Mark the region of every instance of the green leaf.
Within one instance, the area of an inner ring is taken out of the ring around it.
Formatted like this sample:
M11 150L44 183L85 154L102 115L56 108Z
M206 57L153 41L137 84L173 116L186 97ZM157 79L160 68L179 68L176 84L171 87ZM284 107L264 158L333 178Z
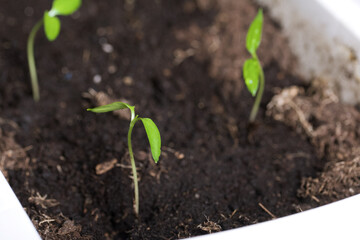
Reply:
M60 32L61 24L59 19L55 16L50 16L48 11L45 11L44 16L44 28L45 34L47 38L49 41L53 41L56 39Z
M120 102L115 102L113 103L101 106L94 108L88 108L87 111L89 111L97 113L103 113L117 110L126 109L126 108L130 109L131 113L131 120L133 120L135 116L135 110L134 112L135 107L130 105L126 103Z
M59 15L70 15L73 13L81 6L82 2L81 0L54 0L51 11L52 14Z
M255 96L259 86L260 67L258 60L257 60L253 58L246 60L243 66L243 75L245 82L246 85L252 96Z
M261 40L262 31L263 17L263 12L261 8L258 12L258 13L253 21L250 26L247 34L246 41L246 47L247 49L254 58L256 55L256 51L260 44Z
M149 118L139 118L142 120L145 130L147 134L150 145L152 156L156 164L159 160L160 155L161 153L161 140L160 133L157 127L153 121Z

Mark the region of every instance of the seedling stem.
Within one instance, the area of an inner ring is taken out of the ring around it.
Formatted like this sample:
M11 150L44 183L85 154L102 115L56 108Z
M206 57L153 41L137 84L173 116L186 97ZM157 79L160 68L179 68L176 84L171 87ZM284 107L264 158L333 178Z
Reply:
M139 213L139 197L138 182L136 166L133 152L131 138L133 128L138 119L137 117L133 119L132 119L130 123L130 126L128 132L128 147L131 163L133 177L135 201L134 210L137 217Z
M35 61L34 50L34 45L36 34L43 24L43 18L36 23L32 29L28 38L27 45L27 53L29 68L33 93L33 97L36 102L40 100L39 92L39 88L37 74Z
M255 121L259 108L262 97L264 91L265 81L263 69L262 70L261 64L256 54L255 53L255 58L258 62L260 66L259 83L259 88L256 95L255 101L250 114L249 120L251 123Z

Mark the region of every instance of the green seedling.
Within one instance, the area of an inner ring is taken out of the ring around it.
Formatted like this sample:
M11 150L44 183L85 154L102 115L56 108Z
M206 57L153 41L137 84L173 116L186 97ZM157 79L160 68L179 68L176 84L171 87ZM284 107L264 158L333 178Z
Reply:
M34 101L38 101L40 99L38 82L37 73L35 62L34 51L34 43L36 35L41 26L44 25L44 31L46 36L49 41L54 41L60 33L61 24L60 20L57 16L61 15L65 16L70 15L76 11L81 5L81 0L54 0L50 11L45 10L43 17L35 24L30 33L28 38L27 45L27 54L32 88Z
M141 120L144 126L150 145L152 156L156 164L158 162L161 152L161 140L160 133L157 127L153 121L149 118L141 118L135 115L135 107L122 102L114 102L114 103L97 107L95 108L90 108L86 110L91 111L97 113L103 113L123 109L129 109L131 114L131 119L127 137L128 143L128 149L130 157L133 176L134 188L135 201L134 208L135 213L138 217L139 211L139 199L138 180L136 168L132 146L131 137L132 131L134 126L137 121Z
M263 18L263 13L261 8L257 14L257 15L251 24L248 31L246 39L246 48L252 57L246 60L243 66L243 76L247 87L252 96L256 97L253 107L250 114L249 120L250 124L254 122L257 114L263 93L264 89L265 82L264 73L260 62L256 53L261 41L262 30Z

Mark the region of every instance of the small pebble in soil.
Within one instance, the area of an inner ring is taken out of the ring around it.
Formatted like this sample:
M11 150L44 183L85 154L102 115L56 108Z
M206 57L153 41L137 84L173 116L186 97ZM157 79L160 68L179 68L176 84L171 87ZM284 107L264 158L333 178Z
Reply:
M56 167L59 173L62 174L63 171L62 170L61 166L59 165L56 166Z
M111 65L109 66L108 67L108 73L113 74L117 71L117 67L115 65Z
M112 53L114 49L112 45L108 43L104 43L103 45L102 43L102 48L105 53Z
M96 85L97 84L101 83L102 79L101 75L97 74L93 77L93 81Z
M174 153L174 154L176 158L180 160L183 159L184 159L185 155L184 154L177 151Z
M200 197L200 196L197 192L195 195L195 199L199 199Z
M101 175L109 171L114 168L118 160L115 158L109 161L104 162L97 164L95 170L97 175Z
M128 76L127 76L123 78L123 81L125 85L130 86L133 84L133 80L132 77Z

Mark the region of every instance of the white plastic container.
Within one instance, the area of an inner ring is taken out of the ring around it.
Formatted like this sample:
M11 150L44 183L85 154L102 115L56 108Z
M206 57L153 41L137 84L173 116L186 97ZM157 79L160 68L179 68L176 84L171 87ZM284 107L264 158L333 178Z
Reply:
M256 0L260 3L268 7L272 16L281 22L285 35L289 38L290 46L299 60L298 73L308 79L319 78L325 78L344 102L355 104L360 102L360 0ZM266 239L286 240L329 239L360 239L359 223L360 219L360 194L352 197L327 205L300 213L270 221L249 226L193 238L197 240ZM1 172L0 173L0 240L39 240L39 236Z
M6 180L1 171L0 172L0 240L39 240L41 239L34 227L31 221L22 207L20 203L9 185Z
M289 40L289 44L291 49L298 59L298 66L296 70L298 74L309 80L316 78L320 78L328 82L330 86L343 102L353 104L360 104L360 98L360 4L360 0L256 0L262 5L267 6L272 17L280 22L283 29L283 33Z

